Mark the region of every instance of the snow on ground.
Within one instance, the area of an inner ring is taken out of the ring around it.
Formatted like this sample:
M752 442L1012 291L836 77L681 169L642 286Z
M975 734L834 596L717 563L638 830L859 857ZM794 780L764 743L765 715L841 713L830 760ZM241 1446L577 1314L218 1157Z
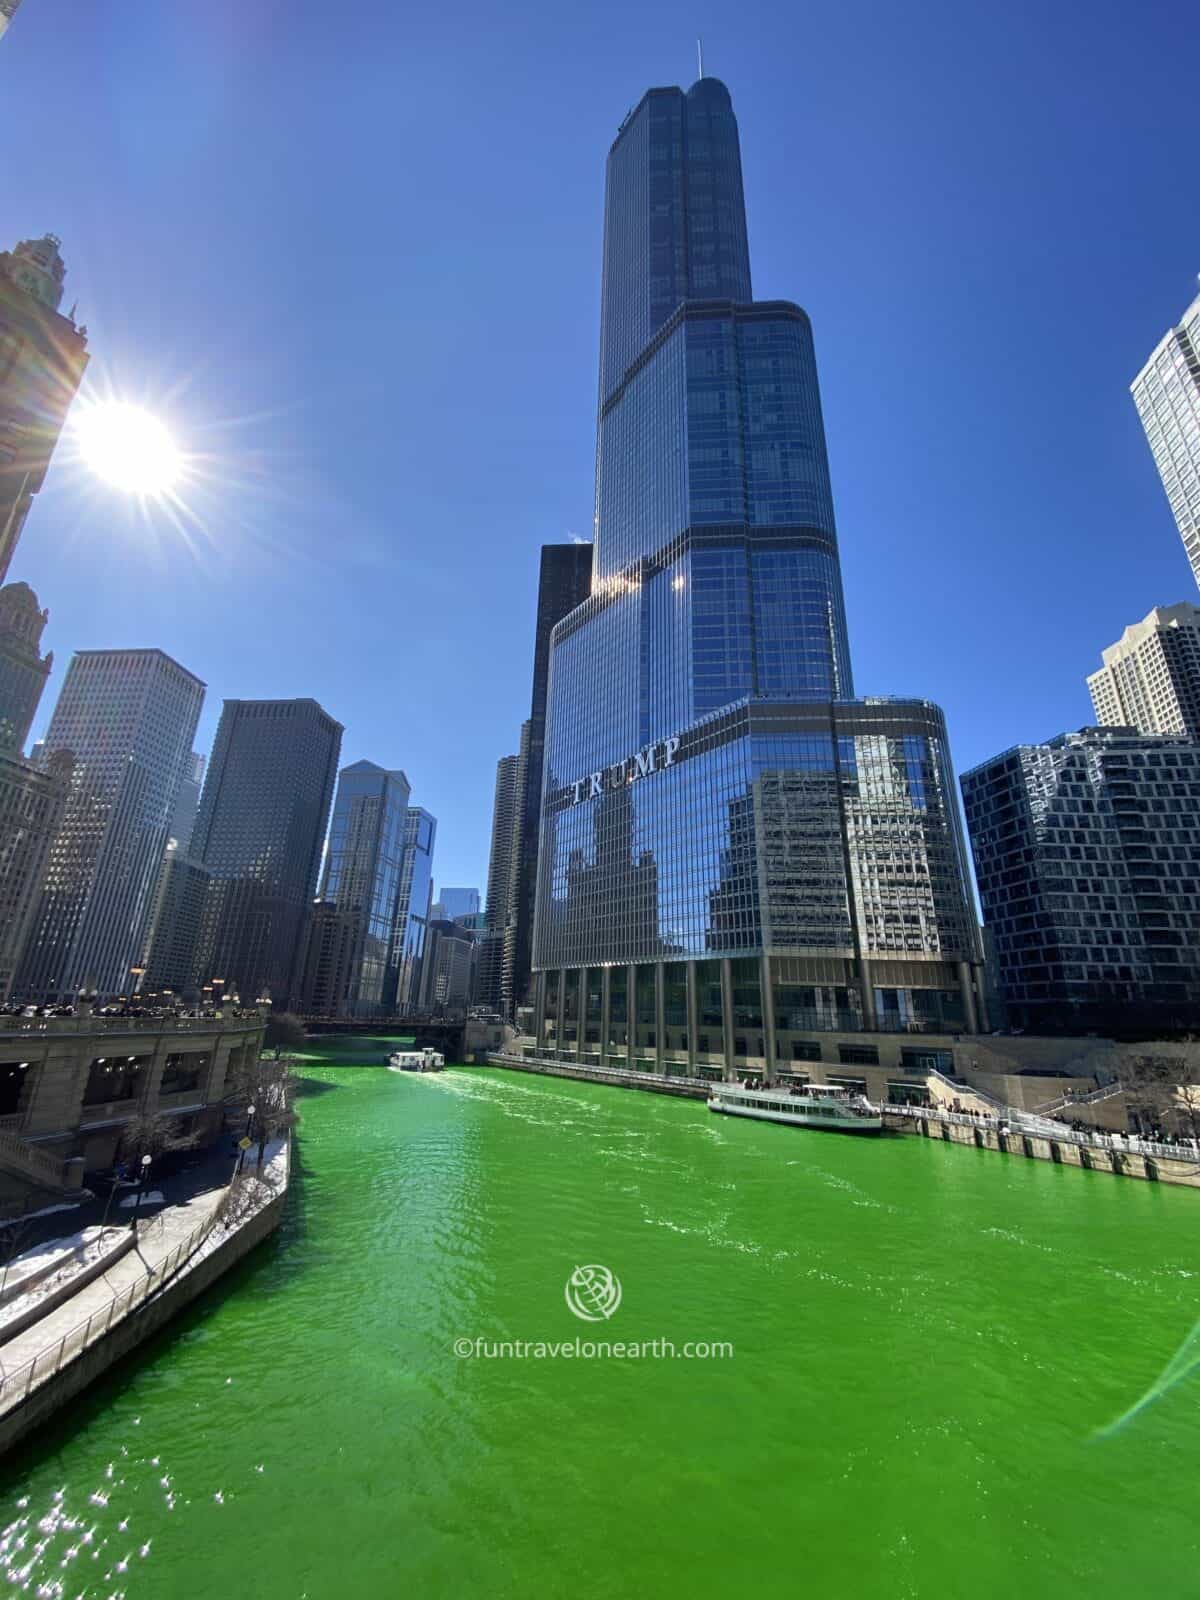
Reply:
M138 1195L131 1195L119 1201L119 1207L125 1209L132 1208L140 1204L145 1205L163 1202L165 1198L163 1192L158 1190L144 1192L140 1197L140 1201Z
M46 1241L27 1252L15 1261L9 1271L7 1287L12 1288L15 1273L22 1267L24 1277L58 1259L63 1263L59 1268L0 1308L0 1330L94 1262L101 1256L114 1250L125 1232L93 1226L64 1239Z

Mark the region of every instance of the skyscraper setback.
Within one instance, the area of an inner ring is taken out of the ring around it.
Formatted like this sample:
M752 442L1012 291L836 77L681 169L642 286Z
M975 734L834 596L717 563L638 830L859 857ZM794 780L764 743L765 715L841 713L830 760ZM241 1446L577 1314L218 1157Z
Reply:
M753 301L737 127L725 85L704 77L689 90L651 89L624 121L608 157L604 242L594 555L591 596L553 629L533 961L538 976L535 1029L540 1043L595 1057L610 1051L709 1071L774 1070L805 1029L920 1028L972 1032L981 1022L980 954L942 713L927 701L855 700L811 327L796 304Z

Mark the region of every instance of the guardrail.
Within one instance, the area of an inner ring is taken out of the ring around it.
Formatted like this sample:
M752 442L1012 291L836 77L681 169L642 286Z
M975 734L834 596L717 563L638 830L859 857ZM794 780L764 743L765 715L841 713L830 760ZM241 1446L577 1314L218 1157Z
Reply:
M1118 1079L1083 1094L1067 1093L1034 1108L1035 1114L1048 1115L1071 1106L1093 1104L1115 1097L1124 1092L1125 1085Z
M939 1108L885 1103L876 1107L881 1114L907 1116L917 1119L944 1121L955 1125L975 1127L1002 1124L1011 1132L1056 1142L1165 1159L1200 1162L1200 1141L1184 1140L1174 1145L1118 1133L1108 1133L1098 1130L1086 1134L1062 1125L1051 1125L1048 1131L1042 1120L1014 1111L1006 1116L991 1116L983 1118L966 1113L946 1111Z
M89 1016L61 1017L0 1017L0 1035L25 1036L33 1034L51 1037L70 1034L123 1033L183 1034L261 1028L265 1023L266 1018L244 1017L173 1018L99 1016L95 1014Z
M29 1143L14 1132L0 1130L0 1166L19 1167L23 1176L45 1179L47 1188L68 1189L66 1163L50 1152L39 1149Z
M526 1056L497 1051L488 1051L488 1059L502 1065L515 1065L531 1069L540 1066L553 1067L572 1074L598 1076L618 1082L643 1083L659 1086L665 1083L676 1083L708 1090L715 1080L674 1073L663 1074L570 1062L556 1057Z
M166 1256L126 1290L112 1296L106 1304L11 1373L0 1374L0 1412L10 1409L27 1398L35 1383L54 1375L69 1360L105 1335L116 1321L125 1316L165 1282L202 1244L217 1223L217 1207L214 1211Z

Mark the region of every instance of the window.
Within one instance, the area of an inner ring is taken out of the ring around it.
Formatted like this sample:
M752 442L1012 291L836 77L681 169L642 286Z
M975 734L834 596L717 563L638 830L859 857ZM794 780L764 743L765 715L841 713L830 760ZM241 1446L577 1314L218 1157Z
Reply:
M820 1061L822 1056L819 1043L811 1041L793 1041L791 1049L791 1058L795 1061Z
M839 1044L839 1061L844 1064L868 1064L877 1065L879 1061L878 1048L874 1046L849 1044Z

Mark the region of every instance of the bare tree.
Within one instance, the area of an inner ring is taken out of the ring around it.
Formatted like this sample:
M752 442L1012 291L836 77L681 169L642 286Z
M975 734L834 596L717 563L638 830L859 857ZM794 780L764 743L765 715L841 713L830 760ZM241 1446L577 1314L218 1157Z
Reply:
M167 1114L139 1112L122 1126L117 1152L119 1158L137 1160L146 1155L156 1158L169 1150L185 1148L193 1141L182 1136L180 1120Z
M1131 1110L1149 1113L1158 1125L1200 1141L1200 1053L1191 1048L1184 1055L1140 1055L1132 1057L1120 1075Z
M292 1051L300 1049L304 1044L307 1037L303 1022L294 1013L286 1012L272 1012L267 1021L265 1029L263 1049L273 1049L277 1059L284 1049Z
M272 1060L263 1057L242 1067L233 1080L227 1100L255 1110L250 1135L258 1142L256 1168L261 1169L266 1144L293 1126L296 1120L293 1108L295 1081L292 1075L293 1058L277 1054Z

